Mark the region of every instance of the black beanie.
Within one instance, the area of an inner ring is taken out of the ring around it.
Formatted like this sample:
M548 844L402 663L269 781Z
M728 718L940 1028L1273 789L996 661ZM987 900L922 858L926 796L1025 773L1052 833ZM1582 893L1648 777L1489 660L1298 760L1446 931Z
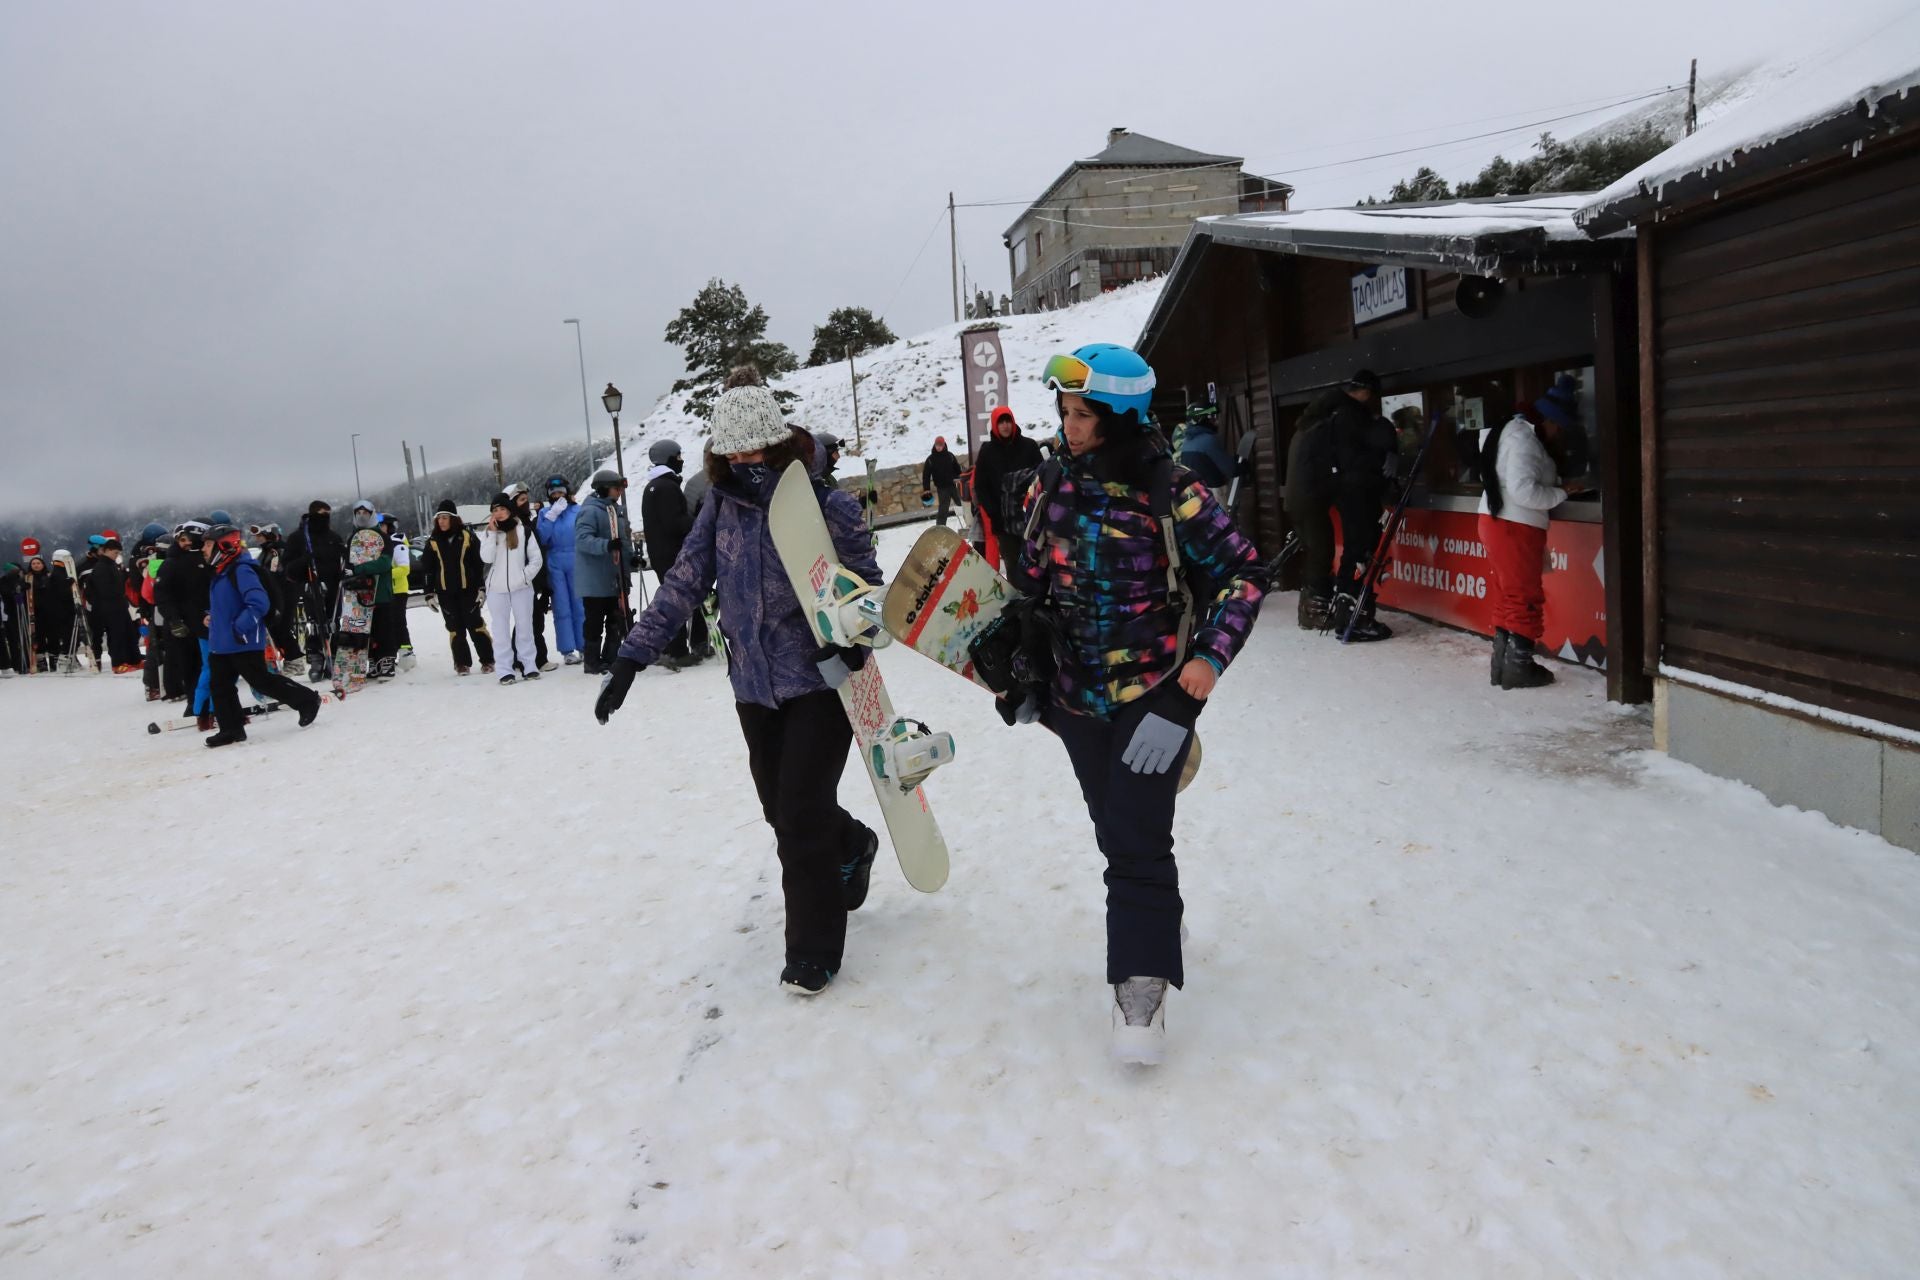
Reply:
M489 508L498 507L504 508L512 512L516 509L511 495L503 491L494 495L489 504Z
M457 515L457 507L453 500L449 499L444 499L436 506L436 514L442 514Z

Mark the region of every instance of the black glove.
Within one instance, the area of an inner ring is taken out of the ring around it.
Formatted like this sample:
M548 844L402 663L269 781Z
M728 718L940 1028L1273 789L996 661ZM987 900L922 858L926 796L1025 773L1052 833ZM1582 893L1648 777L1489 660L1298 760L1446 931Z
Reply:
M1032 689L1023 689L1007 695L998 695L995 699L996 710L1008 726L1033 723L1040 719L1042 708L1041 697Z
M838 690L852 672L862 669L867 662L870 651L865 646L846 646L822 645L812 654L812 659L821 677L830 689Z
M594 705L595 719L604 726L612 713L618 710L624 701L636 675L642 670L643 666L623 657L615 657L609 672L603 679L601 689Z

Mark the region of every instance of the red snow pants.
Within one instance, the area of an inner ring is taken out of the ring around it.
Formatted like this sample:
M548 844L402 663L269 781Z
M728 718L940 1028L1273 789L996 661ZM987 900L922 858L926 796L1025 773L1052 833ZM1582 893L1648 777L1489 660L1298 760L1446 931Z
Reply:
M1542 639L1544 599L1543 572L1546 530L1529 525L1481 513L1478 528L1490 567L1489 595L1493 626L1533 641Z

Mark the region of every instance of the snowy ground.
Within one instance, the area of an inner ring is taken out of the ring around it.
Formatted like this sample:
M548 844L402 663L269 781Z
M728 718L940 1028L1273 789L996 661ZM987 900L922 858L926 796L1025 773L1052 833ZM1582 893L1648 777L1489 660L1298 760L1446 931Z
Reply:
M298 729L283 715L260 723L247 747L208 753L190 733L148 737L136 680L44 678L0 683L0 773L10 780L1 878L0 1275L26 1277L1058 1276L1910 1277L1920 1253L1920 863L1911 855L1648 754L1645 720L1605 705L1599 679L1574 669L1538 695L1489 691L1481 643L1407 620L1395 642L1347 649L1297 631L1281 596L1203 723L1209 758L1178 823L1192 938L1187 991L1173 996L1171 1061L1156 1072L1108 1063L1098 864L1063 755L1042 731L1002 729L984 698L910 653L882 656L899 705L956 731L962 754L930 787L956 856L948 888L922 897L882 865L835 987L811 1003L781 993L777 875L718 668L645 674L613 727L591 722L592 682L572 670L514 690L453 677L430 614L414 613L421 668ZM844 799L870 817L872 796L850 768Z

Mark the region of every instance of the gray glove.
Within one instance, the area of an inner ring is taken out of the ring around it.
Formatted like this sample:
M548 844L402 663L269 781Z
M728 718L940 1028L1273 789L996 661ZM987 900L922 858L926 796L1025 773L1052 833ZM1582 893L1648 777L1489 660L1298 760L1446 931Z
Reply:
M1149 712L1142 718L1122 756L1122 762L1135 774L1163 774L1169 769L1188 737L1189 728Z
M436 614L440 612L440 606L437 594L428 594L426 599L427 607Z

